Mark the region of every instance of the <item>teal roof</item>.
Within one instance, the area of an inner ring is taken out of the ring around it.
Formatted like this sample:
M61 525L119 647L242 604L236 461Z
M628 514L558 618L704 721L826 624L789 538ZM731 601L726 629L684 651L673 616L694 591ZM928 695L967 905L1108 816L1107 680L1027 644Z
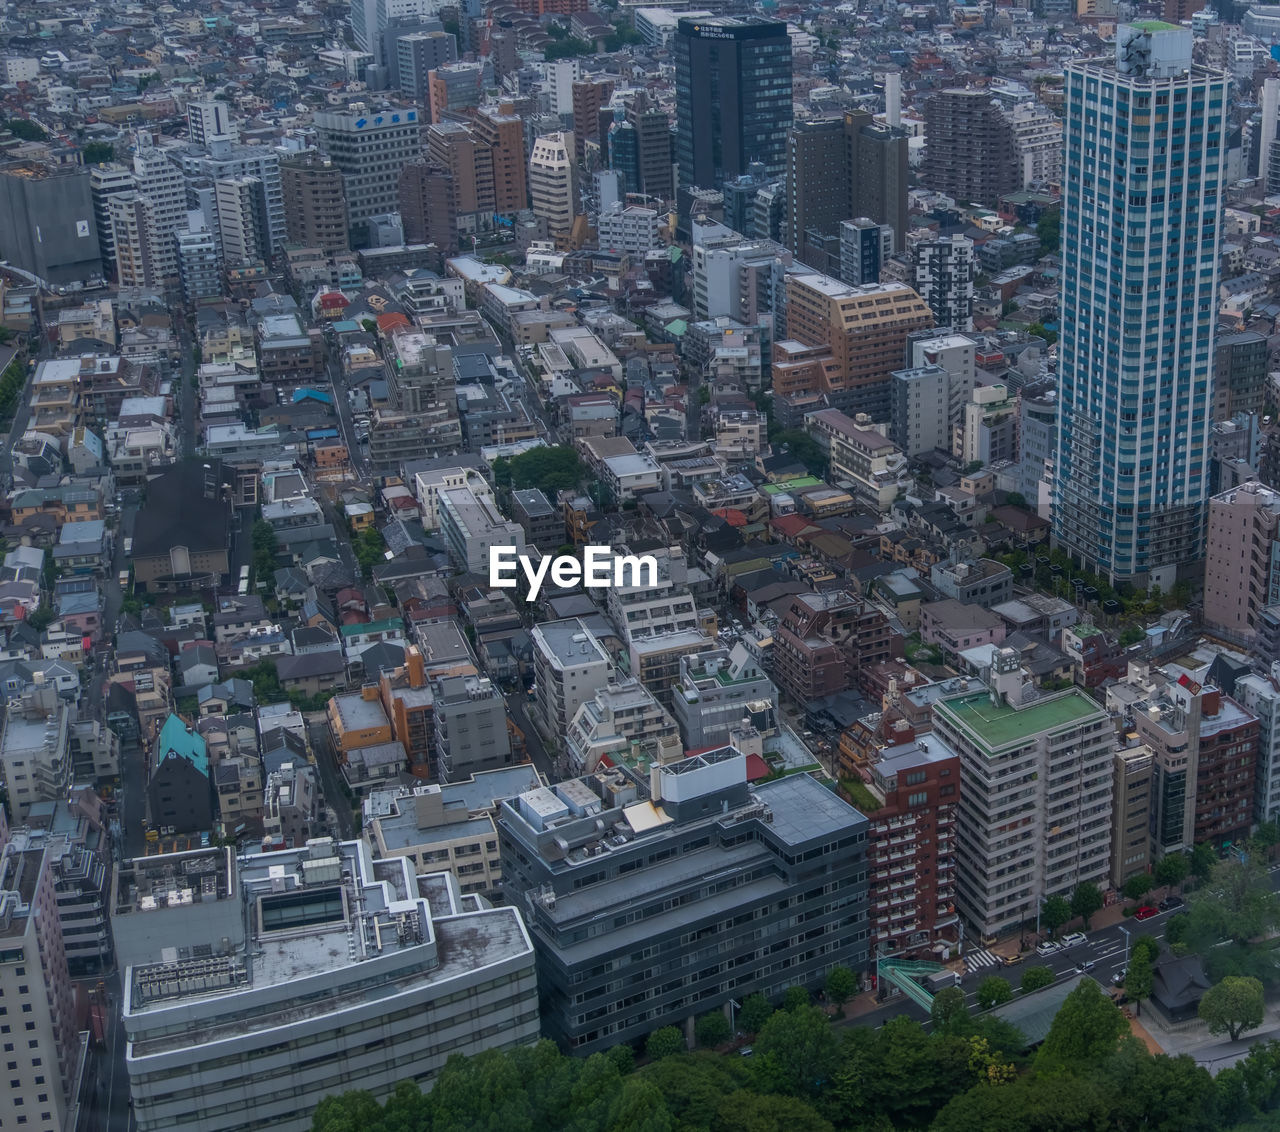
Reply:
M204 777L209 777L209 765L206 742L201 735L190 729L183 719L171 712L161 730L156 747L157 763L171 752L175 753L189 760Z

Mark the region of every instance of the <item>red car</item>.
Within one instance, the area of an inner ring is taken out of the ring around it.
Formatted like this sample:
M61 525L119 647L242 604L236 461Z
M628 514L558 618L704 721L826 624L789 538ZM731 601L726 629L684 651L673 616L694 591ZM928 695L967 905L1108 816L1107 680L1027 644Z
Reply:
M1159 910L1153 906L1141 906L1135 912L1133 917L1137 920L1146 920L1159 914Z

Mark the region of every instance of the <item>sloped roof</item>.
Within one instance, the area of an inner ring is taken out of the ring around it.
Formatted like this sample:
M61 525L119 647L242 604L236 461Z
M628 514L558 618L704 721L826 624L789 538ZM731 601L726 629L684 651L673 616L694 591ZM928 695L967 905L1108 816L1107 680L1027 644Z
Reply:
M184 720L174 713L170 713L161 730L156 746L157 764L171 752L188 759L206 778L209 774L209 763L206 743L203 737L188 727Z

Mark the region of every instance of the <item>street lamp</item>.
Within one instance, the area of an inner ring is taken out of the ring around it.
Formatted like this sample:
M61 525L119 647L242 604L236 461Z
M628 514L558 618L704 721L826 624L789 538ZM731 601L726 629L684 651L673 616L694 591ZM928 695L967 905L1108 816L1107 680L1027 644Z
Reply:
M1126 942L1125 946L1124 965L1126 972L1129 963L1130 945L1130 931L1122 925L1118 925L1120 931L1124 934Z

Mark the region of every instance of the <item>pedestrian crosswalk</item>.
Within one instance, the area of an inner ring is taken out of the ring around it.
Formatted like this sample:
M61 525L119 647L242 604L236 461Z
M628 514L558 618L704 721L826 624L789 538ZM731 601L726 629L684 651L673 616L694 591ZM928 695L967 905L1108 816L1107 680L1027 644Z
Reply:
M972 971L977 969L1000 966L1000 957L985 949L973 949L965 952L963 958L968 970Z

